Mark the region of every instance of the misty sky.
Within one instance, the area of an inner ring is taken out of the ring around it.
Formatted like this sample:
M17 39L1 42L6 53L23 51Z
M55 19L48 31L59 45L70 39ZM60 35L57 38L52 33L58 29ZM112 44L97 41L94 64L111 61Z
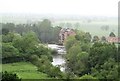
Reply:
M90 15L95 16L117 16L118 14L118 1L120 0L0 0L0 13L28 13L33 14L31 13L36 14L62 14L62 15L66 14L73 15L71 14L75 15L79 15L92 16Z

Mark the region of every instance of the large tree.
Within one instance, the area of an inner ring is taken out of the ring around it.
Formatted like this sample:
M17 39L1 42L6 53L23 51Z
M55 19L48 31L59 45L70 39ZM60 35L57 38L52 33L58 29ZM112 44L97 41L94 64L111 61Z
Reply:
M92 40L92 42L98 42L99 41L99 37L98 36L94 36Z
M116 35L112 32L108 35L111 37L116 37Z
M104 63L104 62L110 58L114 58L117 59L116 56L117 58L117 49L115 45L113 44L101 43L97 42L91 47L90 51L89 60L89 65L90 63L91 67L95 67L99 68L100 65Z

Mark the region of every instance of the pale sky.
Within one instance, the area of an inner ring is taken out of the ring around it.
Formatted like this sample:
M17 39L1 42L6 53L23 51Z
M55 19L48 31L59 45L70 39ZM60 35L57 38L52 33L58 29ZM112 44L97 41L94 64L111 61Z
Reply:
M73 14L80 15L91 16L89 15L98 16L117 16L118 14L118 1L120 0L0 0L0 13L28 13L33 14L31 13L36 14L67 14L71 15Z

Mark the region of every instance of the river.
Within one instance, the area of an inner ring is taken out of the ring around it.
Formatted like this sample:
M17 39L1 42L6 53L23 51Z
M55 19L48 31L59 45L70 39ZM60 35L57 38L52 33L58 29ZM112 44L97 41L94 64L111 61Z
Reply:
M64 46L62 46L54 44L48 44L48 47L52 49L57 50L58 53L54 55L53 56L53 60L52 64L55 66L60 66L60 69L63 73L65 70L65 58L62 56L67 53L66 52L66 51Z

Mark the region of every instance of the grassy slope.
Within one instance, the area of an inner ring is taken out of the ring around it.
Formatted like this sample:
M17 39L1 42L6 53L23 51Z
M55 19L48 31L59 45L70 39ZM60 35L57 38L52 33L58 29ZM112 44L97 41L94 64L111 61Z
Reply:
M14 72L15 73L21 78L24 79L44 79L48 78L47 74L42 73L37 71L37 67L31 64L32 63L24 62L19 62L17 63L3 64L2 67L2 71Z

